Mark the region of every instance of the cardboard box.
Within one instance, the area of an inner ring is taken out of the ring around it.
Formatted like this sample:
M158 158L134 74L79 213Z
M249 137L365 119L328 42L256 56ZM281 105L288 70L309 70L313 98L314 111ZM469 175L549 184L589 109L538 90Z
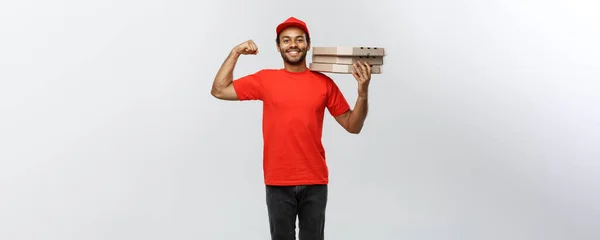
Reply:
M353 47L349 47L339 46L337 47L313 47L312 52L313 50L313 55L340 56L378 56L382 57L386 55L385 54L384 48L374 47L358 47L360 46Z
M358 61L363 62L361 63L367 62L371 65L383 65L383 57L379 56L338 56L318 55L313 55L312 58L312 62L317 63L322 63L345 64L350 64L350 65L355 63Z
M351 74L353 70L353 65L342 64L320 63L314 63L314 62L309 64L309 69L313 71L322 72L336 73L345 74ZM381 74L382 72L382 66L380 65L373 65L371 68L371 74Z

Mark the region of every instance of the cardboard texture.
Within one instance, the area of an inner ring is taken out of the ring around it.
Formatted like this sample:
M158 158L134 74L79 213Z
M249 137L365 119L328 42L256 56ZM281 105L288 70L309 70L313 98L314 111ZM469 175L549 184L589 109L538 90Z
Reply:
M312 52L313 50L313 55L318 55L339 56L379 56L383 57L385 54L384 48L375 47L359 46L349 47L340 46L336 47L313 47Z
M363 62L367 62L371 65L383 65L383 57L381 56L339 56L317 55L313 55L312 58L312 62L317 63L322 63L345 64L353 64L359 61Z
M351 74L353 70L353 65L343 64L321 63L314 63L314 62L309 64L309 69L314 71L323 72L336 73L347 74ZM381 74L382 72L382 66L380 65L373 65L371 68L371 74Z
M347 46L338 46L336 47L312 47L312 61L309 65L309 69L314 71L344 74L351 74L353 70L353 64L358 61L367 62L371 65L371 74L381 74L383 69L384 57L386 56L385 49L380 47L354 46L349 47Z

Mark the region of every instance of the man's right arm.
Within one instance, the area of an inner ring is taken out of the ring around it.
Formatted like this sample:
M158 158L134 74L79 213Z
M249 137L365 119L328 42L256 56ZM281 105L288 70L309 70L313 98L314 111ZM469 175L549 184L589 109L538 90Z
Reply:
M211 95L218 99L227 100L239 100L239 99L233 85L233 72L238 59L239 59L240 55L246 55L250 54L254 55L258 53L258 49L256 45L251 39L245 42L238 45L232 49L229 55L222 65L215 77L212 87L211 91Z
M222 65L215 77L212 87L211 94L216 98L223 100L239 100L232 83L233 81L233 71L240 55L239 53L234 50L232 50L227 58Z

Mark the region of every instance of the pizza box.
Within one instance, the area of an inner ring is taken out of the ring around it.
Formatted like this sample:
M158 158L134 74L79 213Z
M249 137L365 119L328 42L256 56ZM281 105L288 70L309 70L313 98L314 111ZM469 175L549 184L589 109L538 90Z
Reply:
M353 64L357 62L357 61L364 62L362 63L367 62L371 65L383 65L383 57L381 56L338 56L318 55L313 55L312 58L312 62L317 63L321 63L344 64Z
M342 64L320 63L314 63L314 62L309 64L309 69L313 71L322 72L336 73L345 74L351 74L353 70L354 70L353 65ZM382 66L380 65L374 65L372 66L371 67L371 74L381 74L382 72Z
M382 57L386 55L385 54L384 48L375 47L359 46L349 47L341 46L336 47L313 47L312 52L313 50L313 55L341 56L378 56Z

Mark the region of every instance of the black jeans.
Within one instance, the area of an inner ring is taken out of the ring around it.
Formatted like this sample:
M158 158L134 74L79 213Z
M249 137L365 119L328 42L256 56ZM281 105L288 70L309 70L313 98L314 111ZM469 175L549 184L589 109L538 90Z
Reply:
M298 217L299 227L299 240L324 240L325 215L327 202L328 186L324 185L283 186L270 186L266 185L266 197L271 237L272 240L296 240L296 217Z

